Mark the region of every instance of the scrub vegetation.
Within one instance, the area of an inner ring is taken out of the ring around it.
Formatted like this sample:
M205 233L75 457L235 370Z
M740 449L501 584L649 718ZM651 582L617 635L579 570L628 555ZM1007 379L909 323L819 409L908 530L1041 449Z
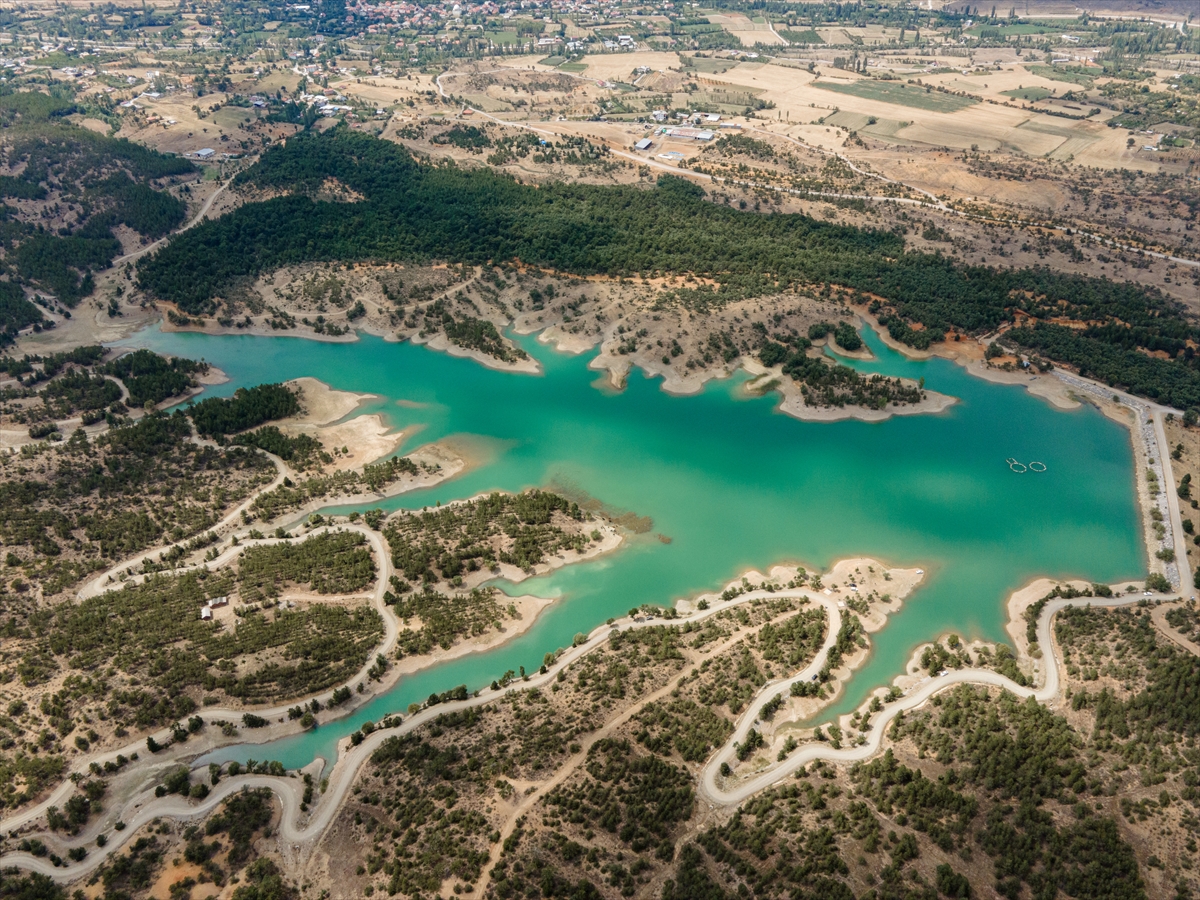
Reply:
M577 504L550 492L534 490L513 495L497 493L449 506L395 514L383 527L397 573L384 598L406 625L400 636L398 651L401 655L426 655L439 646L445 650L463 638L477 637L491 630L502 630L504 620L518 617L517 609L494 588L469 587L500 572L503 564L529 572L552 556L568 551L582 554L601 537L596 517L581 510ZM421 624L415 629L407 627L415 618Z
M313 604L295 608L239 608L235 627L200 619L200 608L209 600L232 595L236 583L230 575L188 574L177 576L162 574L150 576L145 582L58 607L44 645L74 671L89 672L110 668L139 680L143 689L132 706L140 709L174 698L167 706L196 708L197 692L220 692L244 702L262 703L318 692L354 675L383 635L378 613L364 605L353 607ZM306 569L315 580L344 578L347 560L330 556L318 541L299 543L288 559L297 577L305 577L295 570ZM261 597L262 557L250 579L253 598ZM130 724L140 729L163 722L134 713ZM120 701L108 710L112 717L123 720ZM330 571L314 576L311 570L324 564Z
M7 552L6 591L19 597L38 590L45 599L62 594L89 574L108 567L117 560L164 541L181 542L202 534L216 523L227 510L273 478L275 469L263 455L241 447L217 448L195 443L188 418L179 412L170 415L155 413L113 428L92 439L79 429L66 441L33 445L17 456L5 456L0 465L0 535Z
M581 510L577 504L550 492L534 490L518 494L494 494L462 503L416 512L401 512L389 519L383 531L392 550L393 561L398 573L411 582L432 584L445 581L460 585L465 574L483 570L494 571L503 563L528 571L551 555L570 550L582 553L593 539L584 529L595 518Z
M842 768L819 762L748 800L732 815L705 822L693 788L699 767L732 730L734 709L695 698L743 681L753 688L804 665L823 639L823 614L782 599L729 610L703 623L615 633L602 649L572 665L549 689L523 691L477 708L445 715L412 733L387 740L364 773L326 847L369 841L372 848L351 878L378 891L414 896L448 885L464 892L485 879L484 896L499 898L652 896L665 898L852 898L1088 897L1136 900L1190 889L1197 801L1193 740L1195 660L1157 635L1145 610L1067 609L1056 621L1056 636L1070 659L1066 707L1061 713L996 689L959 685L893 722L889 750L869 761ZM556 783L524 801L518 783L533 791L557 774ZM490 848L500 856L489 875L484 868Z
M243 599L249 602L277 598L284 586L298 584L317 594L347 594L362 590L375 583L376 567L364 536L358 532L331 533L327 532L299 542L283 542L272 545L250 547L242 553L237 564L238 591Z
M310 503L328 498L365 493L378 494L402 478L437 472L437 466L425 463L418 463L407 457L392 457L380 463L364 466L361 471L345 469L326 474L318 474L293 482L289 476L277 487L254 498L252 512L264 521L270 521L281 515Z

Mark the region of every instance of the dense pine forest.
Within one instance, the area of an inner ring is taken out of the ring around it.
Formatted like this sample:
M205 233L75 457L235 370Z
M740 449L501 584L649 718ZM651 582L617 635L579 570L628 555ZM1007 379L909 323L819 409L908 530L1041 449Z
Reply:
M94 289L92 273L109 267L122 248L112 229L123 224L148 240L163 236L182 223L187 209L185 202L161 189L167 180L194 173L196 168L185 159L160 153L127 140L97 134L65 119L77 109L68 92L9 91L0 89L0 125L4 130L4 141L0 148L0 168L13 174L0 174L0 247L4 252L2 270L10 277L0 288L0 346L10 343L21 328L46 321L39 310L24 297L23 284L50 292L66 307L73 307ZM61 219L48 222L7 201L44 201L55 210L68 209Z
M322 134L305 133L267 151L259 163L238 177L242 186L291 192L286 196L251 204L180 236L140 266L141 286L189 313L210 312L232 284L285 265L311 261L423 261L442 259L475 264L511 260L582 275L636 276L669 273L704 275L717 281L715 288L675 293L673 301L705 309L735 298L834 285L850 290L857 300L868 301L895 339L922 349L955 333L979 335L1016 323L1009 336L1022 346L1095 377L1180 408L1200 407L1200 364L1188 342L1200 341L1200 331L1175 304L1155 289L1034 269L1005 270L961 264L939 254L906 251L902 234L826 223L801 214L758 214L707 201L703 188L678 177L663 176L655 189L556 183L533 186L485 169L419 163L401 146L342 128ZM311 197L330 177L367 199L353 203L325 202ZM1086 331L1049 325L1050 318L1090 323ZM1148 355L1165 349L1170 360Z

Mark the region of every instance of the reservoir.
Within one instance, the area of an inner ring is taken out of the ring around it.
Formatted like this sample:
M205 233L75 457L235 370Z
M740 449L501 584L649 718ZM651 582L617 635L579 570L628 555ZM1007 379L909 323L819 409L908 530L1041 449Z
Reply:
M644 603L660 605L722 586L746 570L790 561L820 571L844 556L871 556L889 564L924 567L927 579L873 639L873 654L826 716L855 708L871 689L899 675L914 646L946 632L1003 642L1004 603L1011 592L1037 576L1113 581L1143 577L1145 570L1129 433L1088 405L1064 413L1019 388L988 383L947 360L914 361L890 350L869 330L862 335L877 359L849 363L861 371L925 379L926 387L960 400L940 415L897 416L882 422L803 422L775 411L775 397L747 397L744 374L709 383L698 395L672 396L635 370L621 392L598 386L589 355L564 356L528 337L521 345L545 367L539 376L494 371L467 359L365 335L356 343L325 343L285 337L215 336L150 330L121 343L209 361L231 377L203 396L228 396L238 387L311 375L339 389L380 395L359 412L378 412L397 428L412 429L400 453L449 436L470 449L479 464L442 485L375 504L387 509L419 508L488 491L557 486L588 494L612 510L652 518L650 533L634 535L617 553L514 585L497 583L505 592L558 598L526 633L506 644L415 673L363 707L310 732L265 744L227 747L204 760L278 759L288 768L302 767L318 756L331 763L339 737L459 683L476 690L511 669L537 670L546 652L570 645L574 636ZM1045 472L1014 472L1005 461L1044 462Z

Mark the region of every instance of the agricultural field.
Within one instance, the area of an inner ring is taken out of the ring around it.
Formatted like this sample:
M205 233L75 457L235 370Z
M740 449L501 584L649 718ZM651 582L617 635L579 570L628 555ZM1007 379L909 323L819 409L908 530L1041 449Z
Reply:
M1003 95L1017 99L1036 102L1051 96L1053 92L1041 87L1029 87L1027 88L1018 88L1014 90L1002 91Z
M977 103L978 99L936 92L930 86L923 89L899 83L862 80L846 84L819 82L814 85L822 89L847 94L865 99L942 113L952 113Z

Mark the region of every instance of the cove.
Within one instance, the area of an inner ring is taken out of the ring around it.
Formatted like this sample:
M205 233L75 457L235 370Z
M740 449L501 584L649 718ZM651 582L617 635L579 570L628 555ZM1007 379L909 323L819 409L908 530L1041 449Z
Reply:
M529 337L521 345L544 365L541 377L497 372L465 359L365 335L356 343L323 343L294 338L163 333L153 327L121 343L209 361L229 374L230 382L210 388L204 396L228 396L238 387L311 375L340 389L380 395L364 412L379 412L397 428L421 426L400 451L453 435L470 444L482 461L459 478L379 504L389 509L417 508L485 492L569 484L615 509L653 518L652 534L636 536L614 555L500 589L559 598L525 634L502 646L404 676L391 690L350 714L305 733L265 744L225 747L202 761L277 759L290 769L335 756L336 741L359 727L461 683L478 689L509 670L536 670L546 652L570 645L574 636L643 603L663 604L721 586L747 569L793 561L820 570L847 556L871 556L891 564L924 567L927 580L873 640L873 656L823 718L855 708L871 689L899 675L914 645L951 630L967 638L1005 640L1003 603L1012 591L1037 576L1112 581L1136 578L1145 572L1129 433L1088 405L1065 413L1017 388L985 382L946 360L913 361L889 349L869 330L862 335L877 359L848 362L862 371L924 379L928 388L960 398L958 403L939 415L900 416L881 422L808 423L775 412L773 397L746 397L741 374L684 397L666 395L657 381L632 373L624 392L597 389L588 356L560 355ZM1016 474L1004 463L1008 457L1045 462L1047 472Z

